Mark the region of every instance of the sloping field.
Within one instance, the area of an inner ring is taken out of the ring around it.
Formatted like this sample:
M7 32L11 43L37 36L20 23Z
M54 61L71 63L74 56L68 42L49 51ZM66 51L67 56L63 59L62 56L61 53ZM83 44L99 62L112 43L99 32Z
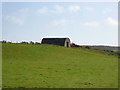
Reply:
M2 47L2 60L3 65L2 68L2 78L3 78L2 82L3 88L21 88L19 87L28 88L117 88L118 86L118 60L117 56L113 56L107 55L97 52L84 49L75 49L49 45L36 45L16 44L3 44Z

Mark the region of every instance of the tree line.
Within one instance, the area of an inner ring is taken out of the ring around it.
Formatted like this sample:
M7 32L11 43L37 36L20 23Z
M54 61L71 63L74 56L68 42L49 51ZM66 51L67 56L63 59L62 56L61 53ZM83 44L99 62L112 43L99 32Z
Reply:
M36 42L31 41L29 42L23 41L18 43L25 44L40 44L42 43ZM8 41L2 40L4 41L0 41L0 43L12 43L14 42Z

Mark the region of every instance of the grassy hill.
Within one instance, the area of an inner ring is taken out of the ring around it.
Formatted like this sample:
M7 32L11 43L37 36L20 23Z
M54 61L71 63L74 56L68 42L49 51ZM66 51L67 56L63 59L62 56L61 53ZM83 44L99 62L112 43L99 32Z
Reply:
M118 60L117 56L113 56L104 54L98 52L85 49L77 49L67 48L59 46L45 45L37 45L17 44L2 44L2 72L2 78L3 78L2 82L3 88L18 88L22 87L27 88L117 88L118 86Z

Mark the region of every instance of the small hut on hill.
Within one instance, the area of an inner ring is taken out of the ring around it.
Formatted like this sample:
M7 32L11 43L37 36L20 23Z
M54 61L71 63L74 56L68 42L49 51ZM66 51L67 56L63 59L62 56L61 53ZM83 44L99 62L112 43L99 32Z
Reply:
M47 44L58 45L68 47L70 47L70 39L68 38L43 38L41 44Z

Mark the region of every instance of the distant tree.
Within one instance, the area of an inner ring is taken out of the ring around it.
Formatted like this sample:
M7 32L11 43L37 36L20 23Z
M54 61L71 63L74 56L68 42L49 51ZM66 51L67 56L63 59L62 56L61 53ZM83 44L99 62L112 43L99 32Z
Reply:
M90 46L85 46L85 48L90 49Z
M25 44L30 44L27 42L23 41L20 43Z
M76 43L71 43L71 47L79 47L81 46L74 44Z
M106 50L106 52L111 52L108 50Z
M3 40L2 43L7 43L7 41Z
M34 42L30 41L30 44L34 44Z
M39 42L35 42L35 44L41 44Z
M74 47L75 45L75 43L71 43L71 45L69 46Z
M9 41L9 42L6 43L13 43Z
M115 52L111 50L111 53Z

